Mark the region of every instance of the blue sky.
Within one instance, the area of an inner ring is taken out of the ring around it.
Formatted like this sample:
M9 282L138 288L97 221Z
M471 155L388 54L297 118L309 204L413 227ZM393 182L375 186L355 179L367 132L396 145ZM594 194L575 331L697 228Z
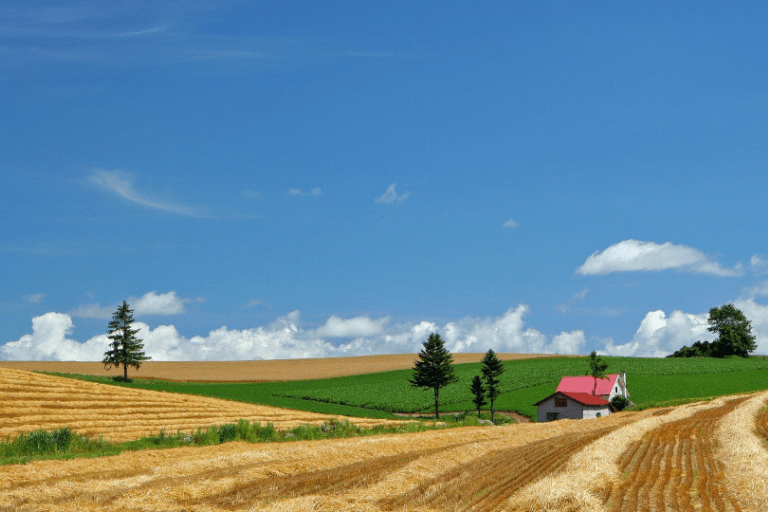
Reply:
M1 240L0 359L102 359L111 311L124 299L132 303L147 353L157 360L292 358L417 351L429 332L440 331L453 351L548 352L658 356L706 338L706 313L713 306L734 302L752 321L762 353L768 353L768 237L765 232L768 141L768 8L764 3L666 2L485 2L480 5L438 2L71 2L5 2L0 9L0 200Z

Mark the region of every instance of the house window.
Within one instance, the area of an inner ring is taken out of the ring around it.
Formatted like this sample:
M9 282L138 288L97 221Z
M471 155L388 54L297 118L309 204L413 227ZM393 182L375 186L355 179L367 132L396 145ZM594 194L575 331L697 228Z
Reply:
M548 422L557 420L559 416L559 413L551 413L551 412L546 414L546 421Z
M597 412L596 415L597 418L600 418L601 416L601 412Z
M555 407L567 407L567 400L566 398L561 396L557 396L556 398L555 396Z

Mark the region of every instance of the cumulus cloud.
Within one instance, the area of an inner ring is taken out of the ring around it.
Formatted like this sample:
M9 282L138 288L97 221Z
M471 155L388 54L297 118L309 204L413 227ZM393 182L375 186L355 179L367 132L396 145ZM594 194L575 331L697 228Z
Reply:
M36 304L41 302L45 296L45 294L39 293L35 294L24 295L24 300L29 303Z
M399 204L404 202L409 196L410 192L407 191L403 193L399 194L396 191L396 183L392 183L387 189L384 194L376 199L376 203L385 204Z
M321 337L342 338L346 338L369 337L377 335L382 332L383 326L387 321L387 318L372 320L366 316L357 317L345 320L336 316L331 316L323 326L316 330L316 334Z
M194 301L190 299L178 297L175 291L159 294L155 291L151 291L140 297L130 297L125 300L134 311L135 315L176 315L186 313L185 304ZM118 306L102 306L97 303L91 303L77 307L69 313L72 317L89 318L110 318ZM199 302L205 301L202 297L193 300Z
M137 336L144 340L145 353L157 361L235 360L303 358L419 352L429 333L438 332L445 338L447 348L453 352L484 352L491 348L501 352L578 354L586 342L583 331L564 332L551 338L535 329L526 327L523 321L529 307L521 304L498 317L477 318L469 317L440 326L433 322L423 321L411 324L390 325L389 318L372 319L366 316L343 319L333 315L318 329L303 329L298 310L278 318L269 325L240 330L222 327L207 334L186 338L172 325L161 325L153 329L148 324L137 321L133 326L140 329ZM105 333L83 342L68 339L73 327L71 316L60 313L48 313L33 319L33 333L0 346L0 359L17 360L31 360L35 359L100 361L109 343Z
M171 291L163 294L158 295L155 291L151 291L139 298L129 298L127 301L134 310L135 314L152 315L175 315L185 313L184 303L190 301L177 296L175 291Z
M695 314L685 313L681 311L674 311L668 316L661 310L648 312L642 321L631 341L617 346L611 340L607 343L603 352L610 355L648 357L665 357L685 345L689 346L696 341L710 340L712 334L707 331L708 313Z
M150 198L147 194L137 191L134 187L134 179L132 175L118 171L98 169L90 177L90 181L95 184L104 189L114 193L128 200L146 207L158 209L182 215L194 217L202 216L193 208L158 199Z
M50 312L32 319L32 333L23 336L18 340L9 342L0 347L0 359L13 360L29 360L94 361L101 360L103 355L107 348L108 342L106 335L95 337L83 343L67 338L72 332L74 325L70 316L62 313ZM106 341L102 342L101 337Z
M601 252L597 251L587 258L584 264L577 269L577 273L583 275L604 275L616 272L641 271L658 271L672 269L694 273L731 277L743 275L743 270L740 264L731 269L725 268L709 256L694 248L683 245L676 245L669 242L662 244L651 242L629 239L609 247Z
M511 219L509 219L501 226L504 228L516 229L519 227L519 223Z
M602 352L610 355L648 357L663 357L672 353L685 345L689 346L696 341L713 341L717 335L708 331L708 311L697 314L674 311L667 316L663 310L647 312L632 340L624 344L615 344L611 341L607 342ZM754 296L733 301L734 305L744 313L751 322L757 345L756 354L768 354L768 305L756 303Z

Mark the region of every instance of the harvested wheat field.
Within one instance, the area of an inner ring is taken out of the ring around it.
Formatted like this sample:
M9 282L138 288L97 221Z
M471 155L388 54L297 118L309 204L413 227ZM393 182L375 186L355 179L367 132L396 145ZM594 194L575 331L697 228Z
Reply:
M271 423L279 430L306 424L321 424L334 416L262 406L212 398L118 387L63 378L4 368L0 368L0 438L13 437L22 432L40 429L47 430L68 427L82 435L93 437L101 436L112 441L125 441L159 433L162 429L169 433L190 432L199 428L235 422L240 418L264 424ZM354 418L355 425L365 427L387 423L399 423L385 420Z
M0 468L0 510L107 510L226 511L237 510L416 511L473 510L568 511L671 510L766 511L766 443L755 433L768 392L658 410L619 413L601 419L492 427L448 429L419 433L336 440L310 441L261 445L234 443L217 446L136 452L94 460L46 461Z
M319 379L406 369L412 369L417 356L413 354L384 355L310 359L234 361L174 362L148 361L143 363L138 371L131 369L130 376L140 378L151 378L180 381L213 382L259 382ZM107 372L101 362L31 361L0 361L0 368L8 368L17 370L115 376L122 376L122 369L113 368ZM479 362L485 354L467 353L452 354L455 363ZM496 354L502 360L511 360L556 357L549 355L523 354L511 354Z

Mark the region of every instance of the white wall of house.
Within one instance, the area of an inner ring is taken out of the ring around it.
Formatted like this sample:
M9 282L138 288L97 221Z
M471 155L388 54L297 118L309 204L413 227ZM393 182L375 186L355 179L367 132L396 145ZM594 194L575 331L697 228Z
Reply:
M555 405L555 396L548 399L537 406L537 421L542 423L549 421L546 414L558 414L557 419L587 419L608 416L611 412L610 406L595 406L585 405L566 397L566 407L559 407Z
M547 413L554 413L558 414L558 419L583 419L583 413L582 409L583 405L573 400L566 398L567 402L566 407L557 407L555 404L555 398L554 396L538 405L537 422L547 422Z
M614 397L618 396L622 396L629 399L629 395L626 384L626 375L623 371L619 374L609 396L603 396L606 400L611 401Z
M599 417L604 417L612 413L610 406L597 406L583 405L582 403L583 413L582 419L591 419Z

